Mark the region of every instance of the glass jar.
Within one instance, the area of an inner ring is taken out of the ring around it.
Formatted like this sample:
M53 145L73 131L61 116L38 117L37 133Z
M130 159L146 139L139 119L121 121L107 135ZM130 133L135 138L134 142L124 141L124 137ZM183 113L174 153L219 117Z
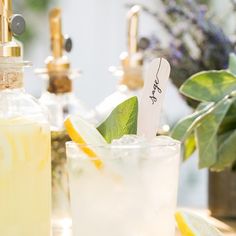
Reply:
M71 226L70 207L68 183L68 178L66 166L66 158L65 143L70 140L70 139L65 130L63 125L65 117L71 114L77 114L85 119L88 112L83 103L77 98L73 92L73 80L80 75L79 71L74 70L70 70L58 72L50 72L46 71L36 71L44 80L45 86L39 101L43 106L47 107L49 114L49 118L51 127L52 163L52 213L53 229L58 230L72 227Z
M36 100L24 91L23 86L23 67L29 63L22 63L21 58L5 57L1 57L0 60L0 153L0 235L9 236L43 236L51 236L51 183L50 140L50 127L48 121L42 108Z

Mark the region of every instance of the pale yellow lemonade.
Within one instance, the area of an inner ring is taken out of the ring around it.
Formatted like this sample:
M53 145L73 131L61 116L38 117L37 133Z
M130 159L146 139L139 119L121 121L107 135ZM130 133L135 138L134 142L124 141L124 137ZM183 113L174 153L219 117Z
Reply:
M51 177L50 144L50 132L48 124L20 117L18 118L0 119L0 210L0 236L51 236L50 227L51 195L51 185L49 181Z

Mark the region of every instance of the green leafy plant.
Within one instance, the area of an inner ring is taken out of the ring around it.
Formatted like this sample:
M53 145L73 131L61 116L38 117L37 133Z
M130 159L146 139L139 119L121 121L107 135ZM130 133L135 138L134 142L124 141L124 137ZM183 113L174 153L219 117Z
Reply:
M228 1L229 7L228 14L223 17L216 13L213 6L218 1L200 0L156 0L157 8L150 8L145 2L142 7L143 11L154 19L159 26L157 31L140 39L139 48L143 49L146 57L164 57L170 61L172 66L171 75L170 77L174 85L180 88L183 83L192 75L201 71L212 70L219 70L226 69L228 65L228 60L230 52L235 52L235 31L229 32L226 31L228 18L235 14L236 4L234 0ZM185 97L189 105L195 108L199 103ZM224 7L222 7L222 11L224 11Z
M199 168L209 168L214 171L220 171L228 167L235 168L236 158L236 54L230 54L229 70L216 70L200 72L191 77L181 86L180 90L183 95L200 102L195 112L189 116L179 121L173 129L171 134L173 138L182 141L184 148L184 160L188 159L195 150L198 149L199 159Z

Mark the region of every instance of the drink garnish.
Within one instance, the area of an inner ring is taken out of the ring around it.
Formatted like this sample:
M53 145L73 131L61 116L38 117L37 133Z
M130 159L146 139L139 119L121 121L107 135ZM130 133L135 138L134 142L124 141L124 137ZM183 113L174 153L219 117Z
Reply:
M135 96L128 99L122 103L117 106L111 113L107 119L97 128L98 130L102 135L108 143L110 143L115 139L120 139L122 136L132 134L137 134L137 127L138 105L138 100L136 96Z
M103 146L109 144L115 139L119 139L125 135L137 134L137 128L138 130L138 135L148 138L152 138L156 136L156 133L159 122L161 107L163 101L163 97L166 89L167 79L169 78L170 70L170 65L164 58L155 59L150 63L148 71L149 73L144 90L140 105L141 110L139 110L138 98L135 96L128 99L115 108L104 122L97 127L97 128L81 118L76 116L69 116L64 123L66 129L71 139L80 145L81 150L91 158L97 168L99 169L103 167L103 161L98 158L99 154L88 145L90 144Z
M70 116L68 117L67 117L64 123L64 125L68 133L68 134L72 140L80 145L80 149L90 158L96 167L96 168L100 169L104 166L102 160L100 160L96 151L89 147L90 144L94 145L107 145L107 143L100 133L98 131L94 126L88 123L88 122L77 116Z
M175 216L178 227L182 235L183 236L204 236L202 235L209 236L223 236L218 230L207 221L201 217L197 215L187 211L178 211Z
M164 96L166 92L167 82L169 78L170 72L170 64L166 59L162 58L156 58L148 65L147 74L141 98L139 103L138 124L138 132L137 132L139 136L144 136L149 140L153 139L156 135L159 127L161 113L162 103L163 105Z
M138 102L137 97L132 97L119 105L115 108L107 119L97 128L78 116L68 116L65 121L64 124L68 134L72 140L80 145L80 149L89 157L90 157L96 168L101 169L104 165L103 161L99 157L99 153L88 145L94 145L103 146L108 144L114 139L118 139L127 134L136 134L137 130L137 122L138 106Z

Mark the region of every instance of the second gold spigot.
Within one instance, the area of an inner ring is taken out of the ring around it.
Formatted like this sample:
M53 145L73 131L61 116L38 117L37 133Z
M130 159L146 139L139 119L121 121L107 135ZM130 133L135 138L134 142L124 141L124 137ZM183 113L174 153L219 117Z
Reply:
M132 7L128 13L127 18L128 22L127 23L128 27L127 34L128 48L127 52L123 52L120 57L122 67L123 71L123 77L120 84L124 84L130 88L128 89L135 90L139 89L143 87L142 68L143 61L143 57L142 53L139 52L138 43L139 18L141 7L138 5L136 5Z
M46 61L47 68L49 73L59 72L69 70L70 68L70 63L68 59L64 54L64 51L70 52L72 48L72 43L71 39L66 36L63 35L62 30L61 9L59 8L55 8L50 11L49 17L50 25L51 40L51 44L52 56L48 57Z

